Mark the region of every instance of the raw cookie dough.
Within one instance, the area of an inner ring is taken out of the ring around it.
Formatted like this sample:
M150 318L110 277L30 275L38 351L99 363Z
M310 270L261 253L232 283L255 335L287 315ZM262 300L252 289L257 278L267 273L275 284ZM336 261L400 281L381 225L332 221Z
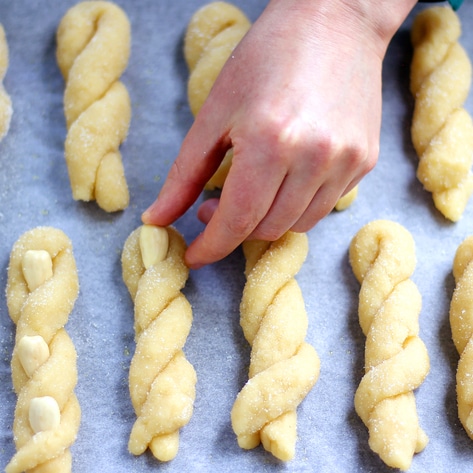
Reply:
M414 454L423 450L428 442L427 436L419 425L413 390L420 386L429 372L429 359L426 347L418 335L419 329L418 319L421 308L421 296L414 282L410 278L416 266L415 244L411 234L402 226L394 222L382 220L367 223L353 238L349 250L349 260L357 280L361 283L358 312L360 325L366 337L365 354L365 373L356 392L354 401L356 411L369 430L369 445L387 465L404 470L409 468Z
M119 147L127 135L131 118L131 110L130 99L126 88L119 79L127 65L130 52L130 25L127 17L123 10L111 2L99 1L87 1L75 5L67 11L60 23L57 32L57 62L66 83L64 98L64 110L68 132L65 143L65 158L67 163L73 198L86 201L96 200L98 205L107 212L122 210L128 206L129 194Z
M419 161L417 176L426 190L431 191L436 208L447 218L452 221L457 221L461 218L473 190L473 175L471 171L473 160L473 120L463 106L469 92L471 81L471 63L466 52L458 42L461 32L461 25L458 17L450 7L434 7L422 11L415 19L412 27L411 36L414 52L411 67L411 91L415 98L415 104L411 130L412 139Z
M70 239L61 231L50 227L38 227L23 234L13 246L10 259L6 292L9 314L16 326L16 334L11 366L13 385L18 398L15 413L13 431L17 451L6 468L6 473L37 472L65 473L71 471L71 454L69 448L75 441L80 422L80 407L74 391L77 381L76 353L73 343L64 328L77 297L79 288L77 272Z
M213 2L204 6L194 13L187 27L184 42L184 54L190 73L188 84L188 99L192 114L196 116L209 94L211 89L221 70L235 48L249 29L251 24L247 17L237 7L225 2ZM226 154L219 168L207 183L205 189L210 190L222 187L230 167L233 153L230 149Z
M471 375L473 368L473 256L473 236L469 236L461 243L456 252L453 265L453 273L456 284L450 307L450 322L453 341L460 356L456 376L456 386L459 418L469 437L473 440L473 382Z
M281 460L286 461L294 458L297 433L297 408L317 381L320 368L320 361L313 347L305 341L308 321L302 293L294 277L298 272L306 257L308 250L307 236L302 233L289 232L276 242L248 241L243 244L246 260L246 282L241 303L241 324L246 339L252 347L248 381L237 396L231 413L232 425L241 448L250 449L262 443L265 449Z
M9 129L13 110L11 100L4 87L3 82L9 63L8 45L7 42L4 29L2 25L0 25L0 142L5 136Z
M344 210L350 206L356 198L358 193L358 186L355 186L354 188L338 200L336 205L335 206L335 210L340 211Z
M122 271L124 281L134 302L136 350L131 362L129 377L129 386L132 403L137 417L130 436L128 447L132 454L140 455L149 447L155 457L163 462L171 460L176 456L179 446L179 429L188 423L192 415L195 396L196 372L185 356L182 349L190 332L192 321L192 308L181 291L187 280L189 271L184 262L185 243L183 238L174 228L143 225L132 232L125 243L122 255Z

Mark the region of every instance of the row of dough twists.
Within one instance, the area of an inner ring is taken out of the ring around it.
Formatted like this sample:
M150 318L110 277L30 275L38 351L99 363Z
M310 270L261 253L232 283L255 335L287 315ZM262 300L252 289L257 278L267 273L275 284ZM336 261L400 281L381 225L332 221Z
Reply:
M80 424L80 407L74 391L77 380L76 353L74 346L64 327L77 297L79 288L76 266L70 240L62 231L49 227L38 227L21 235L13 247L9 264L6 294L9 314L16 326L15 344L11 363L13 384L17 397L13 429L17 452L6 467L6 473L35 472L65 473L71 470L71 456L69 448L75 440Z
M62 231L49 227L38 227L20 236L12 249L8 271L7 302L9 313L16 326L15 345L12 358L12 380L18 398L14 422L14 433L17 452L6 467L6 472L37 471L62 472L71 470L70 446L76 438L80 421L80 409L74 390L77 380L76 351L64 327L78 295L78 278L70 241ZM355 394L355 409L370 431L369 446L390 466L407 470L415 453L422 451L429 440L419 425L413 391L422 384L429 370L429 356L419 336L418 316L421 308L421 296L411 278L416 262L414 242L409 232L397 223L378 219L366 225L354 236L349 249L349 259L356 277L360 281L359 308L360 325L366 337L365 358L366 372ZM320 364L316 351L305 340L308 322L301 291L295 279L308 251L307 235L289 232L277 242L249 241L244 244L246 282L241 303L241 324L245 337L252 347L248 381L236 398L231 414L232 425L241 448L254 448L260 443L277 458L286 461L294 457L297 431L297 407L318 379ZM192 324L192 309L181 291L188 277L188 270L184 263L185 241L173 227L163 228L145 225L133 231L125 243L122 255L123 278L135 304L136 351L130 366L130 394L137 418L129 440L129 451L137 456L149 448L158 460L167 461L175 458L179 444L179 429L188 423L192 414L195 395L196 373L182 351ZM457 373L458 416L468 434L473 439L473 385L469 377L473 364L473 237L469 237L458 247L453 266L456 285L450 308L451 335L460 355Z
M461 34L461 24L458 17L450 7L434 7L422 11L415 19L412 27L411 36L414 52L411 67L411 91L415 98L415 105L411 131L413 144L420 160L416 176L432 194L435 206L447 218L453 221L460 219L473 191L473 176L471 169L473 162L473 119L463 106L471 88L472 66L469 57L459 42ZM473 351L472 347L473 323L473 237L467 237L457 250L453 264L453 272L456 284L450 306L450 322L454 344L460 356L456 376L456 386L459 418L468 435L473 439L473 384L469 378L473 365Z

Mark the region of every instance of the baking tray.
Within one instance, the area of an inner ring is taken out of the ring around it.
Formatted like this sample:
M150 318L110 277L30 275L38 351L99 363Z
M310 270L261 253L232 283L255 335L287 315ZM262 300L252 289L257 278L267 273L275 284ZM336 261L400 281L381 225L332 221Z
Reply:
M64 83L55 60L55 33L60 20L73 2L62 0L39 1L0 1L0 21L6 30L11 62L3 82L13 101L14 112L9 133L0 145L0 286L5 289L9 254L20 234L41 224L61 228L72 240L80 281L80 293L66 328L77 349L79 381L76 390L83 412L78 437L72 448L74 472L222 471L259 472L378 472L391 471L369 448L367 430L353 409L353 397L363 373L364 341L357 315L359 285L352 274L347 253L351 239L366 222L382 218L399 222L411 232L416 242L418 263L413 278L423 297L419 332L429 352L432 369L416 395L419 420L431 440L423 452L414 456L410 472L465 471L473 465L473 444L457 419L455 389L456 354L448 321L449 304L453 291L452 262L459 243L473 232L473 202L468 205L462 219L454 224L445 220L434 207L430 196L415 178L417 163L409 132L413 103L408 89L411 54L409 34L413 16L425 6L417 6L393 39L386 56L383 73L383 108L380 155L377 167L361 182L357 199L346 211L332 213L308 233L311 251L297 278L304 296L309 319L307 341L315 347L321 359L320 379L298 409L298 438L295 460L282 464L261 447L246 452L238 447L229 416L234 399L246 380L250 352L239 325L239 304L244 282L244 260L240 248L220 262L191 273L184 292L194 309L194 323L184 351L198 374L197 393L193 418L182 430L178 456L169 463L159 463L148 453L136 458L127 452L128 435L135 419L128 392L128 370L134 350L133 305L121 277L120 255L126 238L140 223L140 214L154 200L192 122L186 95L187 68L182 55L183 33L192 14L206 2L199 0L152 1L148 0L120 1L132 24L132 47L129 65L122 78L130 93L133 113L128 137L121 149L131 197L127 210L109 215L94 204L72 201L63 149L66 130L62 106ZM9 366L16 330L8 315L3 288L0 292L0 465L3 469L14 453L12 426L15 401ZM462 43L473 58L473 2L466 1L459 12L463 25ZM197 203L175 225L189 243L203 228L196 216ZM261 0L242 0L237 4L254 21L267 3ZM471 93L465 106L473 114L473 99Z

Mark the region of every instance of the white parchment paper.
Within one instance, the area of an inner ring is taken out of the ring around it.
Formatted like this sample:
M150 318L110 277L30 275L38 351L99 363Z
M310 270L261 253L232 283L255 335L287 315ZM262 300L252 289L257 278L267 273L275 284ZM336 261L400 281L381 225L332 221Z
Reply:
M127 452L128 437L135 418L129 397L127 381L129 365L134 350L133 305L121 277L120 254L126 237L140 224L140 214L155 198L192 120L186 97L187 69L182 56L182 37L190 17L204 0L118 0L130 18L133 42L130 63L122 78L132 98L133 115L128 138L121 148L131 197L130 206L124 212L108 215L92 203L73 202L63 152L65 126L62 104L64 84L55 60L55 34L58 23L73 2L64 0L0 0L0 20L6 31L11 58L4 84L13 101L14 113L9 133L0 145L0 466L4 468L15 451L11 426L16 400L11 381L10 364L15 328L8 315L4 293L10 249L22 233L41 224L60 227L72 240L81 284L80 294L66 327L77 348L79 379L76 391L83 411L79 436L72 448L74 472L80 473L103 472L197 472L220 471L259 472L386 472L390 470L368 447L367 430L353 409L353 395L363 374L364 338L357 322L358 285L349 266L347 252L352 237L366 222L383 217L404 224L416 241L418 264L413 277L424 299L420 317L421 335L429 351L432 370L416 394L420 423L431 439L425 450L414 457L410 471L465 471L473 467L473 445L456 418L455 375L457 357L447 317L454 285L451 269L456 247L473 232L473 203L469 204L461 221L449 224L434 208L431 197L415 178L417 159L412 147L409 130L413 103L408 88L411 51L409 31L413 16L424 6L417 6L389 47L383 73L383 118L379 164L361 183L358 198L348 210L330 215L309 232L310 253L297 278L305 298L309 319L307 341L315 347L321 359L321 376L298 410L298 440L295 460L285 464L276 460L261 447L247 452L238 447L230 422L230 411L236 396L246 380L250 352L239 325L239 302L244 283L242 254L239 249L223 261L192 273L184 291L194 308L194 323L184 351L199 375L194 415L182 432L179 454L171 463L161 464L148 453L136 458ZM461 41L473 58L473 2L466 0L459 12L464 29ZM189 243L202 229L193 207L176 225ZM264 0L241 0L238 4L254 21L266 5ZM465 107L473 114L472 93Z

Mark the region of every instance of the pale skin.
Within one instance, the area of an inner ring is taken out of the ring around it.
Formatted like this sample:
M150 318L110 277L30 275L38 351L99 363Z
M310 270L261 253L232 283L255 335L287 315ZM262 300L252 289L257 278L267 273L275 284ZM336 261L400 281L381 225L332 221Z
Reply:
M185 213L197 199L229 148L234 150L233 163L219 198L202 202L197 215L206 225L204 231L189 245L186 255L187 266L195 269L224 258L247 239L276 240L287 231L306 232L331 211L340 197L352 189L374 166L378 158L381 115L381 78L382 64L388 44L415 4L417 0L271 0L225 65L187 135L157 199L142 215L143 223L168 226Z

